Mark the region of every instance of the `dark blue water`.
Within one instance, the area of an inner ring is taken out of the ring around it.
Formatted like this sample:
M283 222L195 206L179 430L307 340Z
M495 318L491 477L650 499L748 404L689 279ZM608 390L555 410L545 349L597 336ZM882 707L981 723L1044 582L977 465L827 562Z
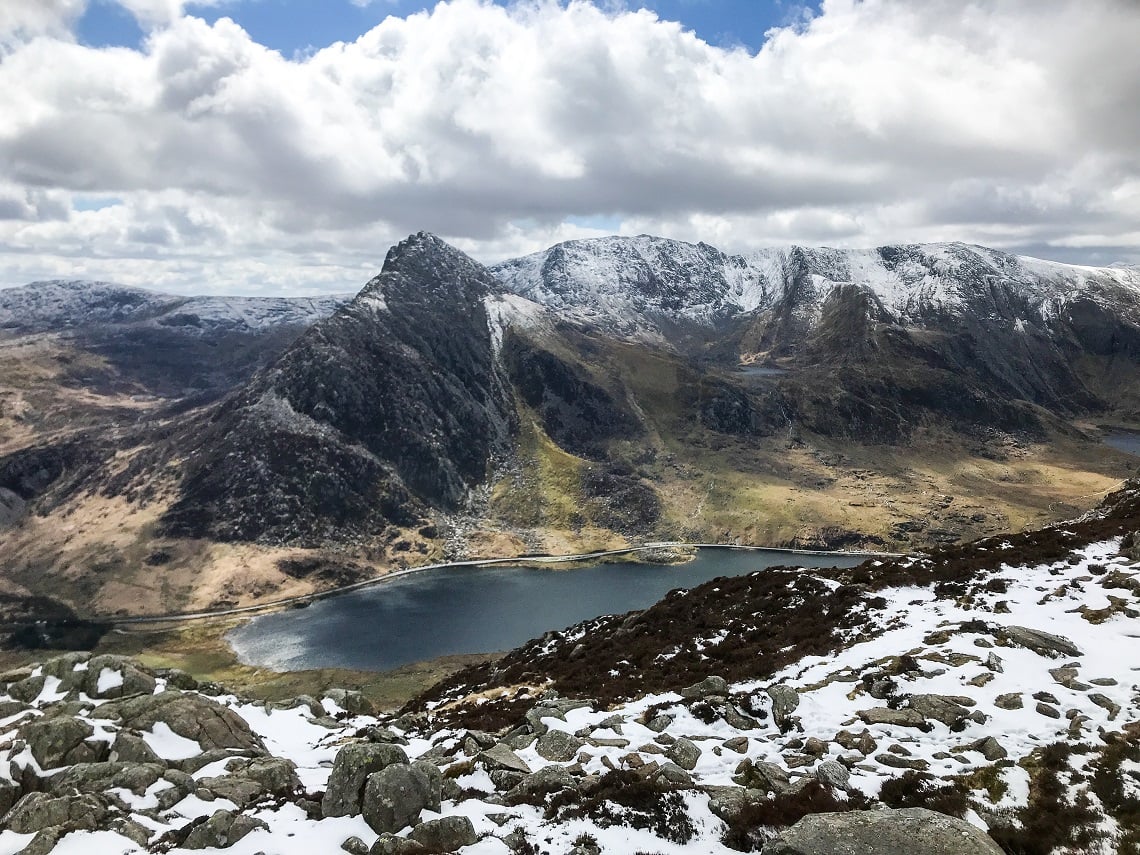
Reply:
M814 555L747 550L701 549L691 563L668 566L628 563L597 564L564 569L517 566L429 570L317 602L307 608L260 616L227 636L242 662L284 670L334 667L381 671L450 654L495 652L511 649L552 629L560 629L592 617L648 607L674 588L690 588L720 576L736 576L779 564L810 567L855 566L866 556Z
M1104 437L1103 442L1111 447L1120 451L1140 456L1140 434L1134 433L1117 432L1108 434Z

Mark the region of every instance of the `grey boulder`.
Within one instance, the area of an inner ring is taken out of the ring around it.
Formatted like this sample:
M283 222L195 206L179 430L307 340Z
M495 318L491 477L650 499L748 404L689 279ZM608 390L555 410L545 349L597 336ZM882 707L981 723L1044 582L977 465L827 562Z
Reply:
M225 810L219 810L203 823L194 827L184 841L181 848L196 850L210 848L228 848L255 830L268 828L267 824L259 819Z
M109 754L109 745L103 741L87 741L94 733L94 728L88 723L69 716L56 716L51 718L41 718L23 725L18 732L20 738L26 741L37 763L44 769L53 769L74 764L99 762Z
M763 846L762 855L1001 855L1002 850L982 831L962 820L921 808L911 808L901 810L883 809L879 810L810 814Z
M324 817L350 816L361 813L362 798L368 776L396 764L408 764L408 758L403 749L395 745L383 743L358 743L345 746L336 756L322 803L322 813Z
M998 636L1009 642L1029 649L1041 655L1053 657L1063 656L1068 657L1082 656L1082 652L1069 639L1039 630L1020 626L1008 626L1000 629Z
M772 702L772 712L775 723L784 732L792 725L792 713L798 708L800 701L798 693L795 689L785 684L776 684L771 686L766 690Z
M573 760L584 743L576 737L563 731L550 729L537 740L536 750L539 755L548 761L563 763Z
M103 800L94 795L87 794L75 796L55 796L41 792L33 792L23 797L0 821L0 827L22 834L34 833L51 828L58 827L68 830L96 830L108 810Z
M378 833L395 833L407 826L414 825L423 809L439 811L441 803L442 776L432 764L422 763L392 765L368 777L363 798L362 815L369 826Z
M165 723L175 734L196 741L203 751L222 749L240 749L265 753L264 746L242 718L232 710L201 695L168 691L159 694L112 701L99 707L92 713L93 717L120 720L124 726L137 730L150 730L159 722Z
M449 816L438 819L427 821L416 826L410 834L410 838L423 846L427 853L451 853L462 847L474 844L479 839L470 819L464 816Z
M710 676L699 682L680 690L679 694L683 697L689 699L696 699L716 696L723 697L729 695L728 684L724 678L717 676Z

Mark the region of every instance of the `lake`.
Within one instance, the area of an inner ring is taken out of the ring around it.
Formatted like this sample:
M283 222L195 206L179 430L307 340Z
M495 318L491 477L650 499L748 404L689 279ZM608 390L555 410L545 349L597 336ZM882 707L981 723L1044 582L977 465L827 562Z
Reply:
M506 651L550 630L561 629L592 617L649 607L674 588L691 588L720 576L735 576L777 565L813 567L856 566L868 556L836 554L822 555L771 551L702 548L691 562L674 566L623 562L587 565L526 566L462 567L427 570L319 601L308 607L259 616L227 636L241 662L285 671L329 667L382 671L446 655Z
M1140 456L1140 433L1118 432L1114 432L1105 435L1103 442L1111 447L1120 451Z

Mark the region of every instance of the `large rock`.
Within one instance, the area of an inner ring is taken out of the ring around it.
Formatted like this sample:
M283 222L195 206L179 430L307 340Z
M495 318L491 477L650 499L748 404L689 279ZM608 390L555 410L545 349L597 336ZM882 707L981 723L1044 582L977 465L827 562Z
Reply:
M50 787L53 792L61 794L69 794L73 792L99 794L114 788L122 788L141 796L148 788L161 779L166 771L165 766L158 764L141 764L106 762L75 765L50 779Z
M985 833L962 820L921 808L899 810L883 809L879 810L810 814L763 846L762 855L1001 855L1002 851Z
M333 688L325 692L325 696L342 709L353 715L372 715L376 712L373 704L359 691L340 688Z
M528 764L504 743L500 743L490 748L481 752L477 756L489 770L501 769L529 774L531 770Z
M164 763L142 737L121 730L116 736L111 746L109 758L110 762L133 763Z
M22 792L22 787L16 782L0 778L0 817L7 813L15 804L21 796Z
M787 792L790 786L790 780L788 772L777 764L745 758L736 768L733 781L743 787L760 791L762 793L772 792L779 794Z
M359 814L367 777L392 765L409 763L407 755L399 746L382 743L357 743L345 746L336 756L322 803L322 814L326 817L335 817Z
M967 717L971 712L965 705L972 706L976 704L975 700L961 696L949 696L934 694L916 694L909 697L910 708L918 711L923 718L936 720L948 726L953 726Z
M219 810L203 823L194 827L184 841L181 848L192 850L211 848L228 848L255 830L268 828L267 824L259 819L225 810Z
M850 771L842 764L835 760L828 759L818 764L814 771L815 778L827 786L837 789L846 789L850 779Z
M392 765L368 777L363 798L362 813L365 820L376 833L394 833L416 822L423 809L438 811L441 803L442 777L437 768L433 777L427 763Z
M1011 643L1025 647L1044 656L1057 657L1061 656L1068 657L1081 656L1082 652L1069 640L1063 637L1035 629L1019 626L1006 626L999 631L998 636Z
M783 731L787 731L793 725L792 714L798 707L800 702L798 693L795 689L785 684L776 684L771 686L766 690L772 702L772 712L775 723Z
M528 803L533 803L544 798L547 794L574 788L577 782L563 766L551 765L523 777L506 795L506 801L511 804Z
M296 772L296 765L288 759L270 756L253 758L252 760L236 760L229 763L231 774L237 774L260 783L264 791L274 796L287 797L299 791L302 786Z
M30 703L36 699L43 689L47 678L41 674L34 676L29 676L13 683L8 686L7 691L12 698L25 703Z
M920 712L914 708L896 710L885 707L877 707L857 712L860 719L867 724L881 724L897 726L915 727L926 730L931 727Z
M679 738L666 750L666 756L684 770L691 771L695 768L702 752L692 741L684 738Z
M136 697L107 703L97 708L91 715L98 718L117 719L125 726L135 730L151 730L156 723L163 722L177 735L196 741L203 751L222 749L239 749L265 753L264 746L248 725L236 712L201 695L168 691L155 695Z
M83 675L82 689L90 698L111 699L143 694L148 695L153 693L156 687L156 681L154 677L142 670L131 660L118 656L102 655L89 659L87 671L75 673Z
M55 827L71 830L96 830L107 813L106 804L95 795L55 796L41 792L33 792L23 797L0 821L0 827L21 834L28 834Z
M88 723L69 716L58 716L50 718L41 718L23 725L18 732L20 738L25 739L37 763L44 769L52 769L79 763L90 763L102 761L109 754L109 745L103 741L85 741L94 734L94 728Z
M545 759L554 762L564 763L573 760L584 743L573 735L559 730L548 730L544 735L540 736L535 747L538 754Z
M728 685L724 678L717 676L709 676L700 682L680 690L680 695L685 698L696 699L716 696L723 697L729 695Z
M421 844L428 853L453 853L462 847L477 843L479 838L470 819L464 816L448 816L439 819L427 821L415 827L409 837Z

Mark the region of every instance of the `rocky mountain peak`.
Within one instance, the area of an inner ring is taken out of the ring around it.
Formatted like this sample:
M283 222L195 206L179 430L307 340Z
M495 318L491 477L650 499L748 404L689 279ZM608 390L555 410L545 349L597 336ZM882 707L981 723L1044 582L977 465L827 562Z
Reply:
M499 283L484 267L464 253L431 233L421 231L398 243L389 250L380 274L368 283L359 296L365 300L380 297L389 305L393 302L421 304L443 300L456 305L470 306L481 301L491 292L501 290Z

